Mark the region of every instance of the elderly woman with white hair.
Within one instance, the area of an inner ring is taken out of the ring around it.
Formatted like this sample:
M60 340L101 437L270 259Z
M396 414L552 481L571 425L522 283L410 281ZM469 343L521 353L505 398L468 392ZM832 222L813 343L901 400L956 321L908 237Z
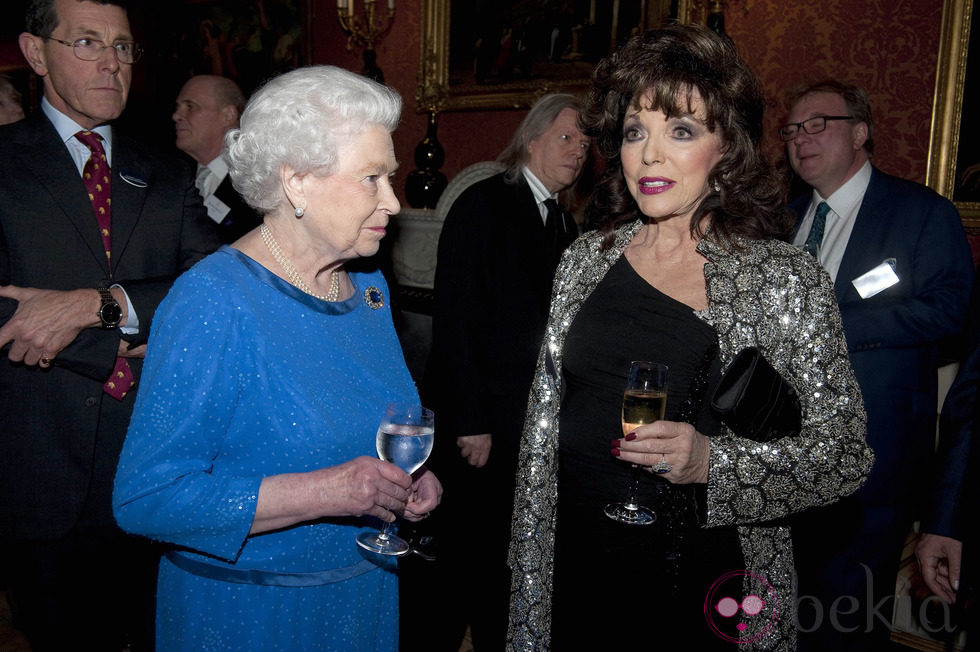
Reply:
M390 134L398 122L402 101L393 90L341 69L321 66L300 69L271 80L248 102L239 130L229 133L227 158L235 187L252 206L264 213L264 224L196 265L177 281L155 316L137 403L116 476L114 507L118 522L125 530L175 545L160 563L157 616L157 649L287 649L388 650L397 649L397 580L393 560L361 551L354 541L359 531L402 516L418 521L439 503L442 486L424 467L414 477L375 457L375 433L387 402L419 400L392 325L387 285L379 271L355 271L348 264L377 252L391 215L400 210L390 182L397 166Z

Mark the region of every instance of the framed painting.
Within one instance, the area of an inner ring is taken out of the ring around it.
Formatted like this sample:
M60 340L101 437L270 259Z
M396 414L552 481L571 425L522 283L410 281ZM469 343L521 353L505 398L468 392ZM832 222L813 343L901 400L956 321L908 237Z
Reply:
M237 82L247 96L270 77L309 63L312 0L172 0L168 2L147 2L139 5L139 11L130 10L130 20L134 33L146 51L134 72L128 108L121 117L122 125L140 134L143 140L162 148L174 148L174 135L171 118L179 91L190 77L200 74L215 74L230 78ZM145 125L157 125L162 128L147 129Z
M975 93L967 96L964 89L980 83L980 41L980 30L973 0L944 0L942 26L932 118L932 127L927 168L927 185L954 202L968 231L973 234L980 234L980 123L975 119L980 113L980 102Z
M172 33L175 38L169 52L186 77L196 74L215 74L235 79L247 94L269 78L309 63L311 0L254 0L248 3L237 0L183 0L184 6Z
M540 95L550 92L580 93L586 90L594 64L633 34L688 15L690 0L537 0L422 0L419 82L416 97L419 111L475 110L529 107Z

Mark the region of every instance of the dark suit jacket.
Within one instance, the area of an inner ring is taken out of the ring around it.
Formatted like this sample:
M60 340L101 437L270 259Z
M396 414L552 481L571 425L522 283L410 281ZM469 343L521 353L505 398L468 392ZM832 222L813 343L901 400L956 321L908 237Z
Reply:
M230 208L228 213L220 224L213 222L218 236L223 243L230 244L260 224L263 217L253 209L245 202L234 188L230 176L226 175L213 195Z
M505 183L502 173L472 185L454 202L441 231L435 280L435 306L433 318L433 342L425 384L426 400L434 405L445 450L458 457L455 441L457 437L491 432L494 437L491 459L505 454L511 463L516 457L531 382L546 323L556 262L542 254L548 246L545 229L534 198L522 175L516 184ZM577 235L577 225L565 216L566 236L559 245L563 250Z
M951 537L964 542L964 565L961 586L975 592L978 574L978 564L974 557L978 540L977 535L976 509L980 503L980 480L975 476L980 464L980 445L976 444L980 432L980 378L980 271L975 281L966 340L968 352L944 401L939 424L939 447L933 471L933 482L928 497L927 507L922 516L920 531Z
M920 530L958 539L975 541L976 521L976 507L980 502L978 492L980 484L974 476L980 462L980 447L974 441L980 427L980 405L977 400L980 383L980 347L974 346L962 365L946 397L940 419L940 442L934 472L934 481Z
M190 167L153 152L115 130L113 134L112 168L112 270L110 274L95 218L78 170L53 126L40 111L23 121L0 129L0 284L62 290L97 287L101 283L119 283L129 295L141 325L135 344L147 340L155 309L178 274L218 246L194 184ZM63 535L76 523L86 501L97 503L98 517L111 519L111 479L135 398L132 392L121 402L107 396L101 389L114 364L121 332L88 327L56 357L53 367L46 370L9 362L4 348L0 362L0 417L4 422L0 445L0 538L48 540ZM18 306L15 301L0 298L0 324L6 323ZM134 360L130 363L138 382L142 361Z
M980 318L980 294L975 286L968 332L968 354L962 363L956 377L945 398L940 419L940 441L932 476L933 482L927 497L927 504L921 520L920 532L942 535L956 539L963 543L960 583L957 593L957 603L961 606L973 604L974 609L968 609L965 624L976 635L977 619L975 604L980 578L980 562L977 558L978 542L977 508L980 504L980 481L976 476L980 463L980 445L976 444L980 432L980 404L977 400L980 393Z
M965 321L973 279L972 259L959 216L952 204L925 186L882 173L875 168L851 233L835 283L835 292L840 306L851 362L860 386L868 415L868 439L877 459L861 495L868 503L885 505L913 499L922 486L923 464L932 457L936 429L938 341L959 333ZM870 298L862 299L850 281L893 257L899 283ZM792 205L800 216L804 213L811 197L805 196Z

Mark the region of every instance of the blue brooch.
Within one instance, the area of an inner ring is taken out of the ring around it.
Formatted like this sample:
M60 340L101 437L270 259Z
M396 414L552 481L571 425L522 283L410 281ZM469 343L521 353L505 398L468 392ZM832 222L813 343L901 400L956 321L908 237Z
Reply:
M374 309L382 308L385 304L383 295L379 289L374 286L369 286L364 292L364 298L367 305Z

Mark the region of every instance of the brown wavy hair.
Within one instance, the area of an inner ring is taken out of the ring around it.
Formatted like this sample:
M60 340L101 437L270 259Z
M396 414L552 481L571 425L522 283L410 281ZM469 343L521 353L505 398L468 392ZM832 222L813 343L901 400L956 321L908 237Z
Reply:
M794 221L785 207L785 184L764 159L760 147L764 99L758 80L737 52L730 39L698 25L673 25L634 36L612 55L601 61L595 70L581 125L583 132L591 137L606 165L589 205L585 219L604 233L603 248L611 246L617 228L642 216L625 182L620 156L624 117L629 109L639 107L640 98L650 92L651 104L642 108L663 111L668 117L691 113L696 91L705 105L705 125L712 133L719 132L723 143L723 157L708 176L709 191L693 214L690 225L692 237L704 237L703 217L711 215L709 237L720 243L735 246L735 238L763 239L787 233Z

